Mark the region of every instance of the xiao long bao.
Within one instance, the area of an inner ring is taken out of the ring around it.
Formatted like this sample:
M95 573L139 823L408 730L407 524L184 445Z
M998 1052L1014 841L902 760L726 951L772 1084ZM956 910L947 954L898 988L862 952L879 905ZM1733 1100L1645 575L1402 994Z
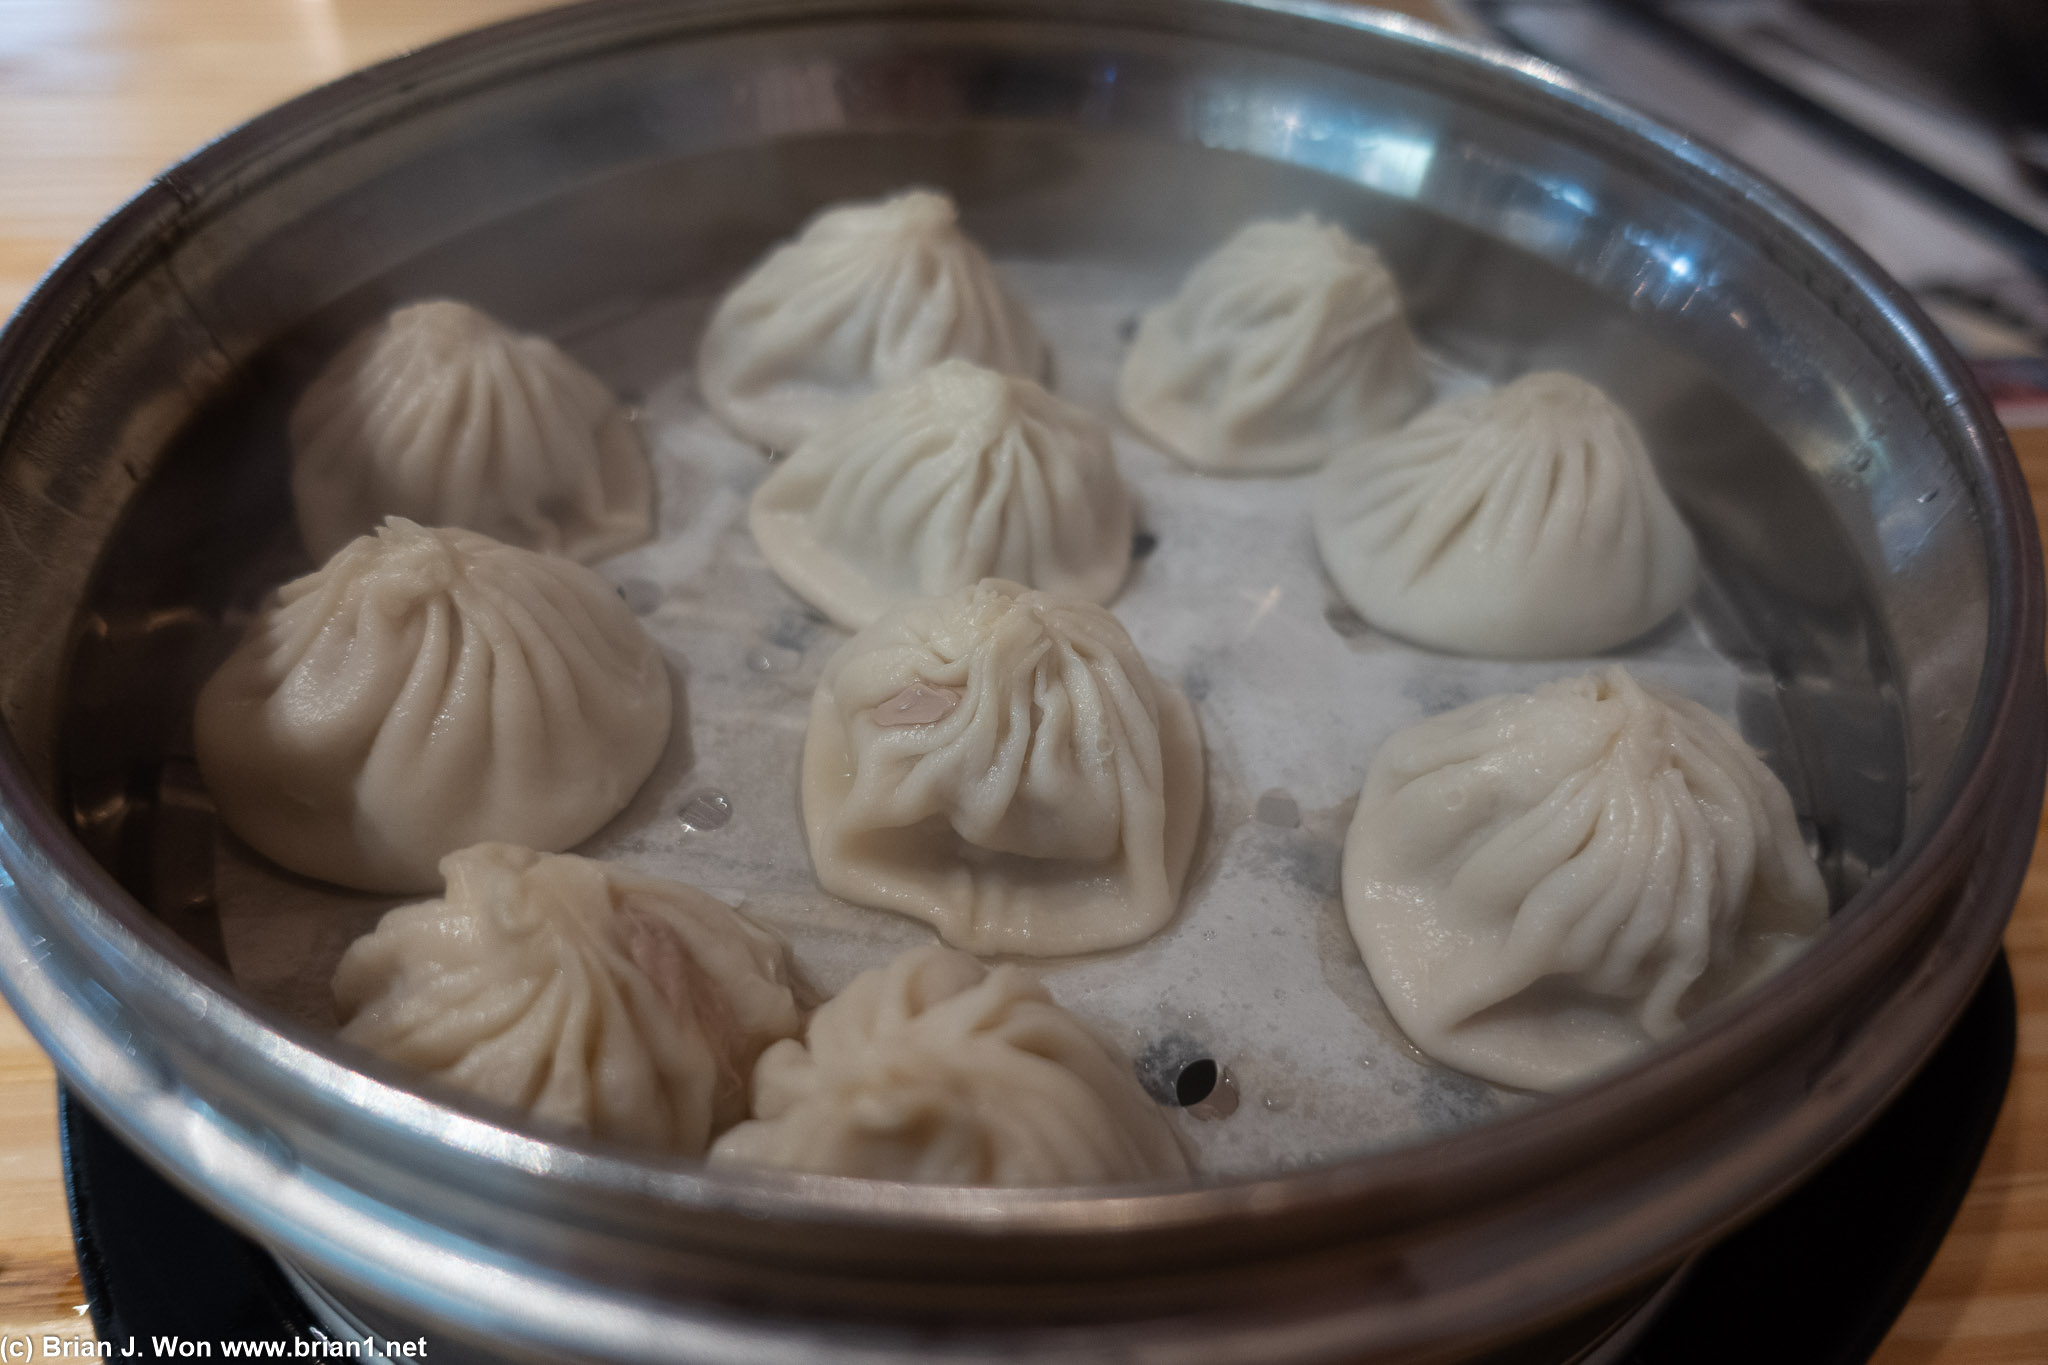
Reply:
M1204 756L1195 711L1179 690L1155 678L1115 617L1096 605L991 579L949 595L903 603L856 635L827 662L813 699L803 758L802 803L814 868L824 889L855 902L931 921L946 942L972 952L1049 956L1102 950L1137 942L1165 926L1177 909L1204 803Z
M1596 673L1478 702L1415 724L1389 739L1372 761L1344 848L1341 888L1348 920L1375 983L1397 1022L1424 1052L1450 1066L1501 1084L1554 1092L1581 1082L1680 1030L1698 1010L1744 992L1805 950L1827 921L1828 898L1784 787L1728 723L1688 698L1643 685L1614 665Z
M599 861L486 843L451 854L440 863L447 887L442 898L393 909L345 954L332 981L344 1039L472 1095L528 1114L545 1124L694 1156L745 1114L745 1079L764 1047L796 1033L801 1021L785 946L776 935L695 888Z
M312 557L322 561L393 514L427 525L464 527L513 545L593 562L645 541L652 532L652 484L647 457L622 407L605 385L547 338L517 334L473 307L446 299L403 306L355 338L309 385L291 414L292 490L301 538Z
M801 1040L781 1040L761 1055L752 1082L752 1118L721 1136L710 1151L711 1164L747 1164L884 1180L988 1186L1065 1186L1184 1177L1190 1168L1167 1119L1139 1085L1128 1061L1052 1000L1044 988L1016 967L987 968L964 953L929 945L863 974L813 1015Z
M1145 313L1120 373L1117 399L1136 428L1204 473L1281 474L1314 469L1347 441L1394 428L1426 399L1430 386L1394 280L1376 250L1307 214L1295 220L1250 223L1194 268L1173 298Z
M993 576L1100 603L1118 591L1130 567L1133 521L1130 500L1115 468L1108 431L1099 421L1026 379L954 359L868 397L806 441L757 490L750 508L749 527L771 567L795 592L847 630L861 630L898 601L955 590Z
M877 389L909 378L944 359L959 357L1002 372L1038 377L1046 374L1047 349L1021 303L1009 292L982 251L959 230L954 203L943 194L918 189L880 201L839 206L819 214L796 239L777 248L722 299L709 323L698 354L699 385L707 405L734 431L773 450L791 450L852 403Z
M1454 652L1509 657L1595 654L1639 636L1682 608L1699 579L1695 541L1670 500L1631 419L1598 388L1569 374L1531 374L1494 391L1433 406L1397 433L1357 444L1331 460L1313 502L1314 529L1322 560L1343 596L1368 622L1417 643Z
M498 840L558 852L589 836L626 805L662 754L671 726L671 686L662 654L609 584L581 565L455 529L428 529L394 517L374 534L355 539L318 571L279 587L199 696L194 721L197 764L227 826L259 852L294 872L361 890L408 893L434 888L441 857L475 843Z

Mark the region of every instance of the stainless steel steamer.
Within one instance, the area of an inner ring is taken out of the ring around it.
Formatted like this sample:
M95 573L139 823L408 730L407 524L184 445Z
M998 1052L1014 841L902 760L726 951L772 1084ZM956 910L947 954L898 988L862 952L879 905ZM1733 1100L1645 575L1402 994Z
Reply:
M1995 951L2034 829L2043 762L2041 568L2025 490L1987 405L1896 285L1777 190L1537 64L1310 0L709 0L688 5L629 0L552 12L449 41L345 79L257 119L159 177L52 272L0 338L0 984L77 1093L183 1186L364 1313L525 1359L756 1361L1109 1357L1134 1360L1563 1359L1689 1253L1789 1188L1882 1107L1944 1032ZM250 1009L206 952L205 897L178 865L195 789L178 755L200 640L283 544L282 397L337 334L395 300L427 289L464 294L524 325L556 327L727 277L821 202L916 180L946 184L998 255L1188 258L1255 211L1320 206L1383 244L1431 337L1496 376L1557 362L1607 382L1680 459L1666 472L1708 549L1719 641L1775 679L1759 702L1843 904L1822 946L1755 995L1599 1085L1441 1140L1256 1180L1103 1194L900 1188L824 1178L726 1175L523 1135L336 1061L325 1039Z

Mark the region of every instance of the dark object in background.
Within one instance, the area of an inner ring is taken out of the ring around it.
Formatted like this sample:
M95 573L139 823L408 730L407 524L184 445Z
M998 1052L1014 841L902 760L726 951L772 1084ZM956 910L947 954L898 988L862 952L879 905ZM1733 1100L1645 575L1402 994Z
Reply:
M1938 86L1950 99L2002 128L2013 160L2038 188L2048 193L2048 0L1976 0L1965 6L1951 0L1804 0L1804 8L1859 38Z
M2009 966L2002 951L1962 1017L1925 1068L1863 1135L1778 1207L1701 1257L1677 1296L1622 1365L1764 1365L1861 1365L1874 1353L1911 1297L1962 1203L1999 1115L2016 1054L2016 1000Z
M2048 4L2040 0L1977 0L1995 67L2003 76L2002 87L2017 113L2007 128L2008 149L2036 188L2048 193Z
M1850 155L1924 195L1935 205L2005 248L2048 284L2048 229L1938 158L1902 142L1882 126L1846 112L1800 79L1789 78L1747 48L1756 41L1784 48L1851 79L1951 116L1975 121L2003 142L2010 164L2027 188L2048 193L2048 126L2033 112L2043 99L2042 84L2013 50L2004 50L1986 13L1992 4L2043 10L2021 26L2048 24L2048 0L1978 0L1968 7L1945 0L1788 0L1811 24L1774 16L1769 7L1730 6L1731 28L1743 37L1732 44L1721 28L1716 0L1591 0L1595 4L1632 18L1673 49L1699 62L1749 99L1788 114ZM1572 65L1569 54L1538 53L1556 60Z
M2036 133L2048 127L2048 7L2039 0L1976 0L1976 9L1982 17L1994 61L2004 76L2003 89L2018 111L2035 125ZM1953 13L1953 5L1927 4L1921 8Z
M2048 7L2039 0L1973 0L1965 5L1952 0L1797 0L1801 8L1854 36L1926 80L1954 102L1998 123L2024 118L2048 121L2048 82L2039 63L2048 61Z

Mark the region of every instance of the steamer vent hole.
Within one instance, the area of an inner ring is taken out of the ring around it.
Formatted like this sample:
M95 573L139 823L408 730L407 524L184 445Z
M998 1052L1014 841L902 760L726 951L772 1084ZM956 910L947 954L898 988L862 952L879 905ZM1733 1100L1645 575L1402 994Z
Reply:
M1192 1117L1211 1121L1227 1118L1238 1109L1238 1091L1235 1079L1206 1043L1178 1030L1147 1043L1136 1060L1135 1069L1138 1080L1149 1095L1160 1104L1187 1110Z

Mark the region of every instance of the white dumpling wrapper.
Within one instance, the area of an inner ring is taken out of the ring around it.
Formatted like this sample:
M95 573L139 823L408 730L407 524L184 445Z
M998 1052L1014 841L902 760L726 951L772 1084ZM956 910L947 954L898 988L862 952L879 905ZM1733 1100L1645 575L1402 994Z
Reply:
M475 843L497 841L560 852L593 833L627 804L662 754L671 726L671 690L663 655L609 583L572 561L505 545L472 531L424 528L395 517L375 533L353 541L317 571L278 588L199 695L194 722L197 765L227 827L264 855L292 871L361 890L410 893L438 887L440 858Z
M804 442L757 490L750 505L749 526L768 563L790 588L845 629L858 631L899 601L948 592L993 576L1100 603L1119 589L1130 565L1133 518L1129 496L1116 470L1109 434L1101 422L1025 379L954 358L864 399Z
M804 752L802 804L814 867L824 889L851 901L925 919L951 944L975 953L1047 956L1097 951L1137 942L1162 928L1177 910L1204 804L1204 756L1196 713L1180 690L1155 678L1116 618L1098 605L989 580L953 594L901 604L855 636L828 661L815 692Z
M1347 442L1396 427L1425 400L1431 387L1395 281L1375 249L1306 214L1296 220L1251 222L1195 267L1172 299L1144 313L1118 377L1118 402L1135 427L1205 473L1278 474L1314 469Z
M1827 922L1828 896L1783 785L1726 721L1686 697L1639 684L1619 666L1475 703L1405 728L1387 741L1372 762L1343 850L1342 886L1349 925L1388 1010L1419 1048L1447 1065L1500 1084L1553 1092L1576 1084L1679 1032L1691 1014L1749 989L1804 950Z
M544 1125L702 1157L712 1137L745 1117L747 1079L763 1048L796 1034L802 1021L786 947L775 934L696 888L600 861L485 843L450 854L440 866L447 885L442 898L395 908L345 952L332 981L344 1039L478 1098L529 1114Z
M984 254L958 227L955 205L945 194L916 189L879 201L844 205L822 212L792 241L778 247L719 302L699 347L698 374L704 401L733 430L773 450L791 450L856 400L949 358L960 357L999 371L1041 378L1046 370L1047 348L1022 303L1007 289Z
M430 526L460 526L510 544L593 562L638 544L652 534L652 482L647 456L623 408L603 382L545 337L518 334L468 304L432 299L402 307L354 338L308 386L291 413L292 491L301 538L312 557L322 561L393 514Z
M1696 543L1661 482L1632 420L1598 388L1566 373L1532 373L1498 390L1438 403L1397 433L1358 444L1330 461L1312 503L1316 539L1324 564L1342 595L1368 622L1417 643L1454 652L1509 657L1573 656L1600 652L1642 635L1685 605L1700 578Z
M986 967L967 955L934 945L911 950L886 966L863 973L812 1016L802 1040L778 1041L763 1054L753 1073L751 1118L721 1136L710 1151L712 1165L746 1164L883 1180L987 1186L1076 1186L1185 1177L1188 1162L1166 1116L1141 1088L1128 1061L1050 997L1045 988L1016 966Z

